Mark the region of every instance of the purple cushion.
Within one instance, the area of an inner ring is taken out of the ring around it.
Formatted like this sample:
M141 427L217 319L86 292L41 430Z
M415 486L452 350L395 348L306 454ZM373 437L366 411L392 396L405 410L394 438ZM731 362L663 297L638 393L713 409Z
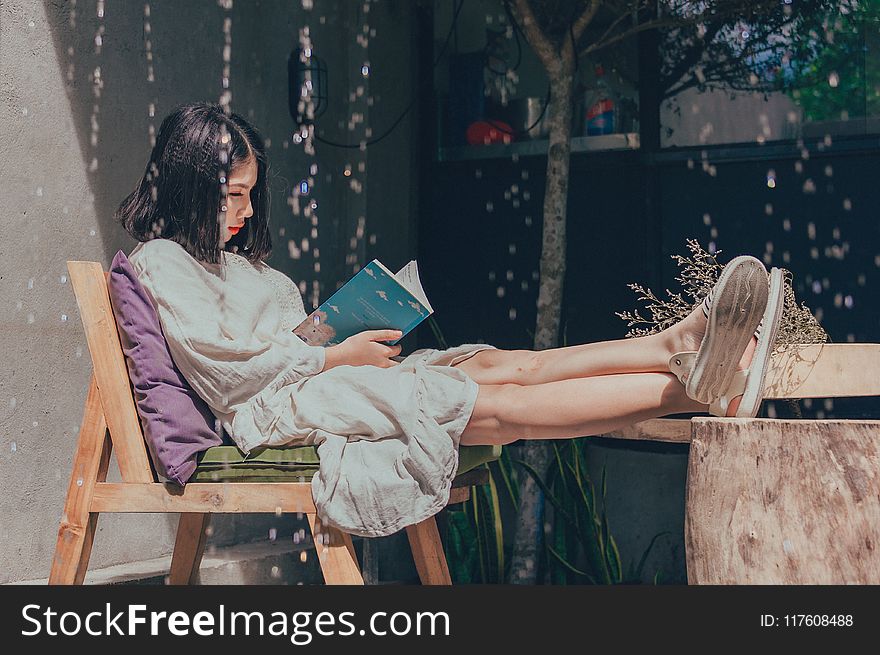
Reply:
M120 249L112 260L108 284L111 301L145 438L149 448L153 464L161 475L181 485L185 484L195 471L200 453L223 442L215 426L215 418L207 404L192 389L173 361L156 311L148 295L140 283L126 255Z

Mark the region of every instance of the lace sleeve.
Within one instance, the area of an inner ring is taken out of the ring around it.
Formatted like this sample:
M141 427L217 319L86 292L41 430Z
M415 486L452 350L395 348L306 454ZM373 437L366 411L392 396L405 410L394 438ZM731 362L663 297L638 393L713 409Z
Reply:
M285 330L291 330L301 323L308 315L304 308L302 296L295 282L285 274L277 269L267 268L267 278L275 288L281 308L282 326Z

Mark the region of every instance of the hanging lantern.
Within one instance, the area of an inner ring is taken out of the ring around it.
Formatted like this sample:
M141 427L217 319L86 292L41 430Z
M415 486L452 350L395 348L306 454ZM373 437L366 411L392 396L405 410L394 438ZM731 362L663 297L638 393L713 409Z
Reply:
M327 66L324 60L314 55L311 49L304 50L296 47L288 57L289 113L298 125L311 124L326 111L328 102ZM308 104L311 100L313 111L310 117L308 111Z

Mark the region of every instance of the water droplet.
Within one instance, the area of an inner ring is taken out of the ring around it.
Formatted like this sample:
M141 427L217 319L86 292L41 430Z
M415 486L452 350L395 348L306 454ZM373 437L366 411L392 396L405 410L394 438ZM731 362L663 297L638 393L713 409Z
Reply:
M301 551L300 556L300 560L303 564L304 563L307 561L307 551Z
M277 566L272 566L271 571L271 577L275 578L279 578L281 574L280 568Z
M494 208L494 206L492 202L490 201L486 203L486 211L490 213L493 212Z
M82 478L78 478L76 481L76 485L80 488L83 484L83 480Z
M839 83L839 76L836 72L832 71L828 77L828 83L830 87L834 88L838 87Z
M270 528L268 533L268 537L270 541L275 541L277 536L277 529L275 528Z
M513 321L514 319L515 321L517 314L517 310L513 307L509 309L509 320Z
M17 450L17 443L14 441L12 441L11 444L11 452L15 453Z
M34 314L32 313L28 313L27 318L28 325L29 324L33 324L35 319Z
M68 316L66 314L62 314L61 316L61 320L62 322L66 322L68 320Z
M846 295L844 299L844 306L848 309L852 309L854 302L853 297L850 295Z
M849 212L852 208L852 203L850 198L845 198L843 201L843 209Z
M498 286L496 290L496 293L499 298L504 297L505 293L505 288L502 286Z

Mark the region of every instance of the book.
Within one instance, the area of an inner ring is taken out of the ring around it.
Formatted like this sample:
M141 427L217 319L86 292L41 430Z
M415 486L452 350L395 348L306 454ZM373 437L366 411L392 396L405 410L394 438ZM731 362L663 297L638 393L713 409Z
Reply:
M403 334L399 339L384 342L394 346L414 328L434 312L420 282L416 260L412 260L397 272L393 273L377 259L373 259L292 331L310 345L333 346L359 332L377 329L399 329Z

